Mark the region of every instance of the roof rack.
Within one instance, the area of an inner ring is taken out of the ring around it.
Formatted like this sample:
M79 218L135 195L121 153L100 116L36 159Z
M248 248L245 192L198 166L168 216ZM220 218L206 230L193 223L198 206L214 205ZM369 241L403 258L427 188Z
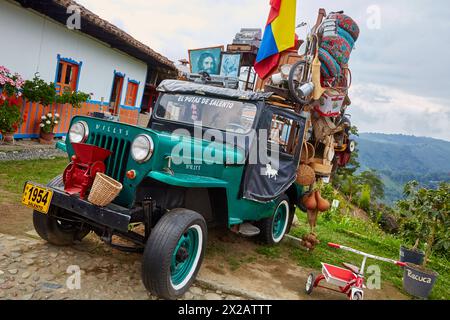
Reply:
M238 89L239 85L239 79L236 77L228 77L216 75L211 75L205 72L195 74L197 73L185 73L186 80L191 82L225 88L232 89Z

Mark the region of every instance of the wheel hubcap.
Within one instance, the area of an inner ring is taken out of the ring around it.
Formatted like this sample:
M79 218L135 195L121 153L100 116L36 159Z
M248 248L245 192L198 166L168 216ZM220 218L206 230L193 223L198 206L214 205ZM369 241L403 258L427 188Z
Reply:
M199 250L199 231L195 228L191 227L181 236L174 251L172 255L170 271L171 273L171 280L172 284L176 286L181 284L190 274L193 268L195 268L197 260L197 254Z
M274 215L273 221L273 225L272 234L274 239L279 239L283 234L285 230L287 218L287 214L288 214L286 205L285 205L283 201L278 207Z

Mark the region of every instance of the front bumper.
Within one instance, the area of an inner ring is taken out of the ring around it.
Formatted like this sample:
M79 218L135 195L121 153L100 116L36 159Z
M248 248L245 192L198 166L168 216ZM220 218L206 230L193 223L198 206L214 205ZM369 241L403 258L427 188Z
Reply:
M53 190L53 197L51 203L54 206L65 209L77 215L87 219L87 223L91 221L98 225L107 227L117 231L128 232L128 226L133 217L140 213L141 208L128 209L114 204L110 204L105 207L100 207L93 204L76 196L72 196L66 193L64 190L57 187L46 187Z

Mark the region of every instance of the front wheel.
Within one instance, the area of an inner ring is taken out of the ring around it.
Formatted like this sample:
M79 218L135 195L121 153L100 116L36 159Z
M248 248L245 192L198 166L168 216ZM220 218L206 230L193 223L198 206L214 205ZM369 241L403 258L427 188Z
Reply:
M258 224L261 230L260 237L261 241L265 243L270 245L277 244L282 240L287 230L289 224L290 212L289 198L283 194L277 201L274 212L271 217L261 220Z
M51 205L47 215L33 210L33 221L34 227L39 236L53 245L64 246L72 245L76 241L80 241L87 236L90 231L88 228L70 218L70 214L65 210Z
M309 295L311 294L314 288L315 278L314 274L312 272L308 277L305 286L305 292Z
M148 291L162 298L169 299L176 299L185 293L189 288L193 282L200 268L206 247L207 233L206 223L203 217L199 213L186 209L181 208L172 210L161 218L152 231L147 243L144 253L142 267L142 279L145 286Z

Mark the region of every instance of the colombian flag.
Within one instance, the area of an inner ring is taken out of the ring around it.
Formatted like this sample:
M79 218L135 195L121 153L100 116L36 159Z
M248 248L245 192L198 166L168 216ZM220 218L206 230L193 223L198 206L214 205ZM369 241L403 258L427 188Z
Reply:
M292 48L295 44L295 28L296 6L296 0L270 0L271 9L259 51L255 63L255 70L261 79L264 79L278 63L280 57L280 53L287 49Z

